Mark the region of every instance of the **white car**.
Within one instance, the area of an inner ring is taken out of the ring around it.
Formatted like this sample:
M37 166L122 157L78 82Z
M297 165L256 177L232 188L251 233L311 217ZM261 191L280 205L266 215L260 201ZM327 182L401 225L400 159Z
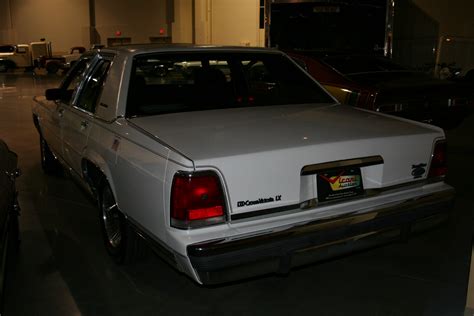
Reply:
M286 273L290 268L350 251L401 238L448 216L455 191L443 181L447 170L445 134L440 128L341 105L293 61L281 52L268 49L145 45L113 48L86 53L73 67L58 89L47 89L45 97L36 97L32 116L40 134L43 169L48 172L55 172L59 160L99 200L101 221L106 249L118 262L132 261L140 241L144 239L168 262L197 282L205 284L220 283L273 272Z

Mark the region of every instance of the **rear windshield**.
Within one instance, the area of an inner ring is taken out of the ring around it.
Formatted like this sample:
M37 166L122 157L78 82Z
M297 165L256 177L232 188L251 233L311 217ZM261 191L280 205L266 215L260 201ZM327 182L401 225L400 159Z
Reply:
M15 51L15 46L9 45L3 45L1 46L0 47L0 53L10 53Z
M128 117L225 108L253 106L266 106L286 104L323 103L333 103L333 99L323 90L303 71L298 68L293 62L283 55L270 53L183 53L179 54L155 54L139 55L134 59L127 104L127 113Z
M343 74L353 74L373 72L400 71L407 71L408 69L391 61L391 60L385 58L373 56L332 56L323 58L323 61L338 71Z

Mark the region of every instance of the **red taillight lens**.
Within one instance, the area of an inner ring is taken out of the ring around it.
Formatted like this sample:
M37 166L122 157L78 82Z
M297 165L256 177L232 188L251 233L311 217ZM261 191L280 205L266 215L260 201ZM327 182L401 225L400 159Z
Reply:
M441 177L446 175L448 167L447 166L447 145L445 140L436 142L433 152L431 162L429 173L429 177Z
M208 225L225 222L225 206L222 188L218 176L211 172L205 172L203 173L177 173L174 177L171 192L171 225L178 228L188 228Z

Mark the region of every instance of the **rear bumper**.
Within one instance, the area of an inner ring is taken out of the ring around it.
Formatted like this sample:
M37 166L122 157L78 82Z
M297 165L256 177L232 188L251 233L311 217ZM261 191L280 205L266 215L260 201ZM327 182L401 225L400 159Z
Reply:
M442 191L403 201L370 212L359 214L348 214L334 218L315 221L281 231L241 238L225 238L208 242L188 245L187 252L193 268L203 284L217 284L269 273L286 273L293 267L304 265L354 251L368 248L381 244L405 238L412 232L424 230L446 219L449 215L454 199L454 189L450 188Z

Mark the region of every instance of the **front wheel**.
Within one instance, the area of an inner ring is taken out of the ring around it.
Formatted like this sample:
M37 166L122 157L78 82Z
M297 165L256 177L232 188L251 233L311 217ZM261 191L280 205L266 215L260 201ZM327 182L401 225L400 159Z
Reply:
M121 212L118 207L112 191L109 184L105 183L100 191L99 206L100 223L105 246L108 253L117 263L132 263L135 261L136 257L138 238L136 234L130 226L125 217Z
M4 73L8 71L9 68L7 63L3 61L0 61L0 73Z
M60 66L58 62L52 61L48 63L47 63L45 68L48 74L56 74L60 68Z

